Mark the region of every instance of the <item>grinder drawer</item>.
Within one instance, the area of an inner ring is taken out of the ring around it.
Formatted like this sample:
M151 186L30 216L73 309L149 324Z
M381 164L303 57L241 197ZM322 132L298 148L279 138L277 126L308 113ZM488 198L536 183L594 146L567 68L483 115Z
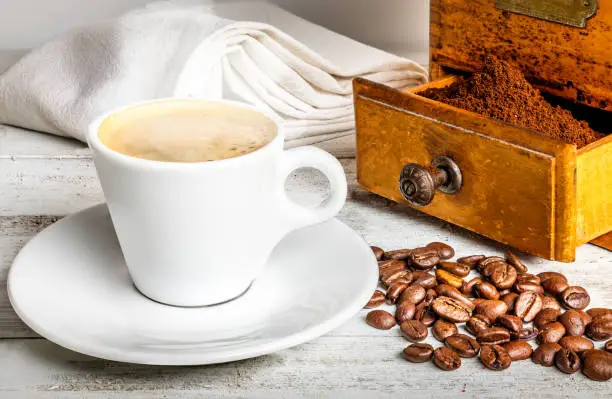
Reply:
M357 138L357 179L363 188L395 201L407 204L424 212L540 257L568 261L574 260L576 245L576 147L515 126L509 125L421 97L411 92L403 92L359 78L354 83ZM427 87L448 85L449 81L441 80Z

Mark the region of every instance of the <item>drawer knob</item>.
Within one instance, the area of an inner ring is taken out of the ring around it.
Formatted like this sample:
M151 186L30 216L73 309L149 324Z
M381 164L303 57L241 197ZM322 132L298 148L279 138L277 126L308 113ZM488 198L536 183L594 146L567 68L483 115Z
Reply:
M432 161L431 166L425 167L415 163L406 164L403 168L399 180L399 185L400 191L407 201L416 206L424 206L429 204L433 200L436 189L448 194L456 193L462 187L462 175L458 166L451 158L444 156L440 156Z

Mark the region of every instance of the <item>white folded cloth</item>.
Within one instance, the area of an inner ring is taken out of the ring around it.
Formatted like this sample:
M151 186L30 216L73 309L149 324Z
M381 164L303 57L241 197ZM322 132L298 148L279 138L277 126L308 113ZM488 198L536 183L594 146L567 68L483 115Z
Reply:
M154 4L100 24L76 29L30 52L0 77L0 122L49 133L85 140L85 130L90 121L105 111L135 101L168 97L189 97L205 99L238 99L263 107L285 122L287 146L317 144L340 156L354 153L354 120L351 90L351 78L361 76L398 88L425 83L427 72L418 64L360 43L302 19L273 5L250 1L204 6L180 6L166 2Z

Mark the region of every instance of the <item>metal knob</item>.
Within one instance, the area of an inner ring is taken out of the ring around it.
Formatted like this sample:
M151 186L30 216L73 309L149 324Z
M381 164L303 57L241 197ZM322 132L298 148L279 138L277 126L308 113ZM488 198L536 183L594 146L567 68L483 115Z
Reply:
M399 190L407 201L416 206L424 206L429 204L433 200L436 189L448 194L456 193L462 187L462 175L458 166L451 158L444 156L440 156L432 161L431 166L427 167L413 163L406 164L403 168L399 178Z

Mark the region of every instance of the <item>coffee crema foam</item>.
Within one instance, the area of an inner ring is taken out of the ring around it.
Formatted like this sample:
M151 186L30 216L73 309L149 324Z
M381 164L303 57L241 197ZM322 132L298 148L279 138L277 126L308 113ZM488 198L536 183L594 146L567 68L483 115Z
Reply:
M257 150L272 141L277 136L277 125L270 119L257 111L227 104L195 100L169 100L133 106L118 112L105 119L98 130L98 137L105 146L120 153L130 156L154 161L173 162L202 162L226 159L243 155Z

